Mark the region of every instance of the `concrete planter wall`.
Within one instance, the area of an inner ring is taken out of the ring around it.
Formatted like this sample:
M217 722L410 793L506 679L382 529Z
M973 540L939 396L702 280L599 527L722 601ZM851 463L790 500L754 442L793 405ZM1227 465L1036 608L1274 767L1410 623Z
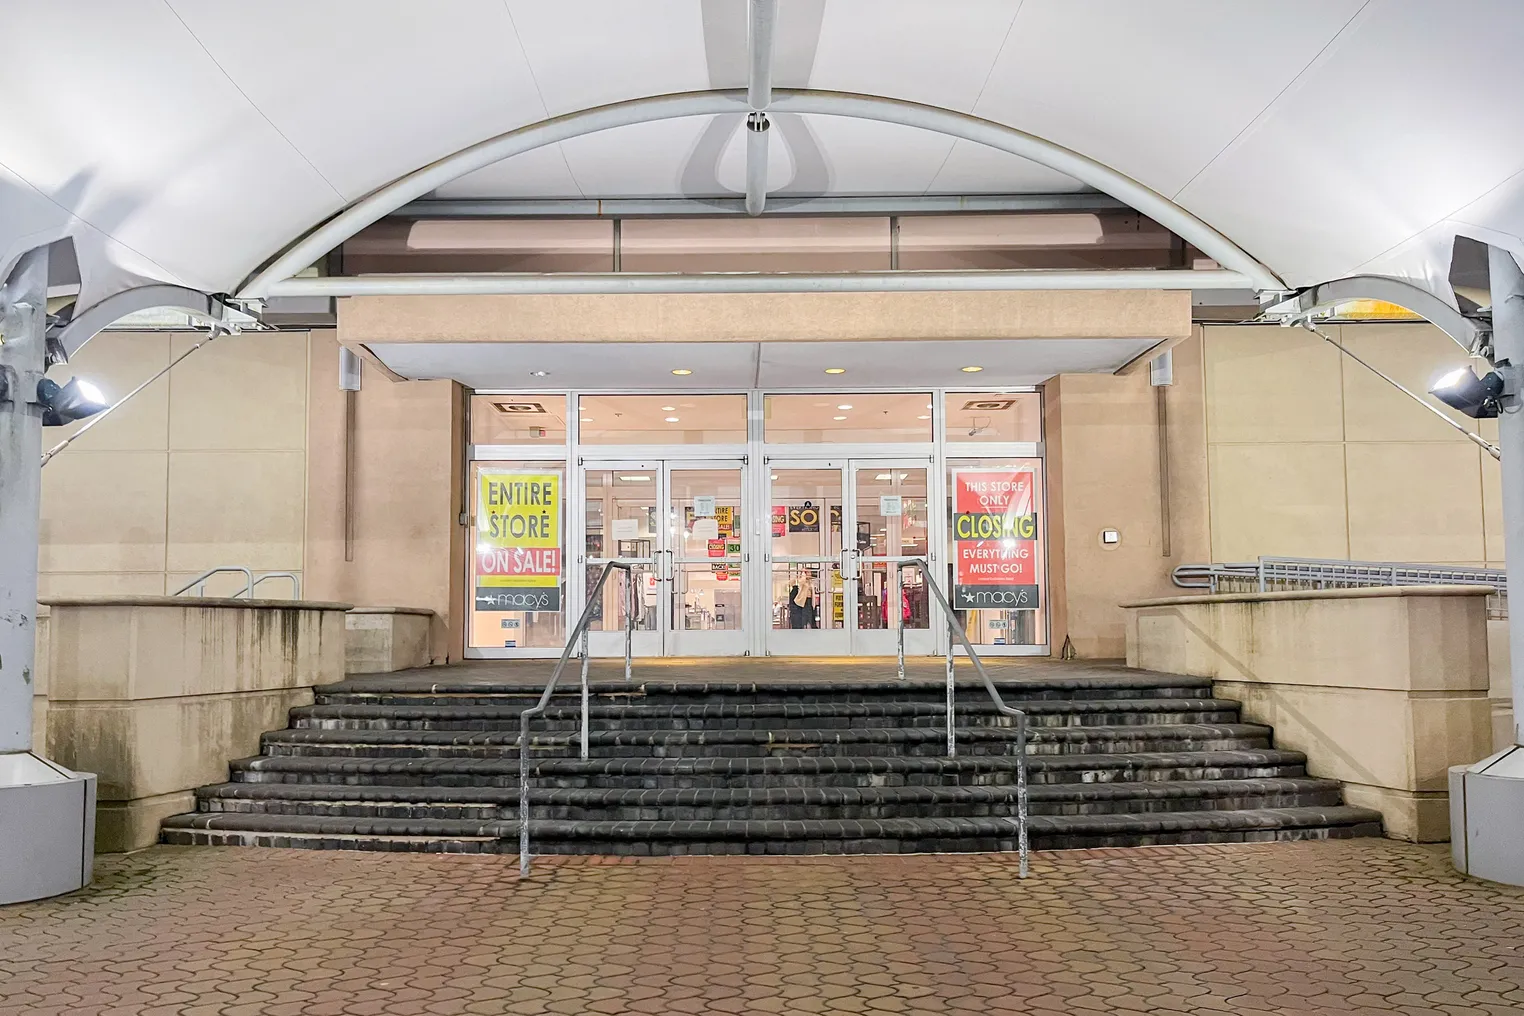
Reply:
M128 596L44 600L49 612L46 647L39 646L47 677L47 751L59 764L100 775L96 846L102 852L136 849L155 842L162 817L194 809L193 788L226 780L228 760L257 753L261 733L285 726L290 708L312 703L312 686L341 680L345 673L345 604L327 602Z
M435 616L432 610L417 608L379 607L355 607L346 615L346 672L351 673L380 673L431 665L431 631Z
M1274 726L1277 746L1306 752L1310 774L1344 781L1346 801L1382 811L1388 836L1427 843L1449 838L1447 771L1451 765L1468 764L1491 753L1493 737L1489 683L1486 587L1423 586L1165 598L1124 604L1128 612L1127 657L1130 666L1214 678L1214 694L1242 702L1244 719Z

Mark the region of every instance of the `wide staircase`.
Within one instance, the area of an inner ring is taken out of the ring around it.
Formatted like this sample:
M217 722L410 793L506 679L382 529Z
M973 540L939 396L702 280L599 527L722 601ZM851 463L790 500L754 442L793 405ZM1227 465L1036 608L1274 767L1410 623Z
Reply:
M945 685L925 674L896 681L893 667L822 668L814 679L799 680L799 669L758 661L713 662L699 678L653 679L641 669L629 685L597 665L592 686L588 759L580 756L580 707L575 680L567 681L531 734L530 801L534 852L640 855L995 851L1016 847L1016 730L978 683L959 684L955 711L956 757L947 757ZM315 705L292 710L290 728L264 735L262 755L232 762L230 782L199 789L197 812L167 819L162 834L167 843L466 852L512 852L518 850L519 714L537 700L542 682L434 670L358 677L318 689ZM1270 727L1241 722L1238 702L1212 698L1209 680L1106 667L1050 664L993 669L1003 697L1029 715L1030 838L1033 849L1320 838L1380 835L1379 813L1344 805L1338 782L1307 777L1302 753L1274 749Z

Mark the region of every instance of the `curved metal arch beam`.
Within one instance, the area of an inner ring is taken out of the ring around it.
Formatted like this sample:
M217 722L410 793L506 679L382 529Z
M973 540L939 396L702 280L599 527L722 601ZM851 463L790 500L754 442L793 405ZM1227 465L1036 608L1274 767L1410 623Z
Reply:
M65 323L47 328L47 337L50 344L55 343L62 347L66 356L71 356L91 338L123 317L141 311L160 308L179 310L208 321L224 321L228 308L219 299L194 289L168 284L155 284L118 292L101 300L82 312L77 313Z
M1485 324L1465 316L1435 295L1400 278L1368 275L1347 277L1309 287L1293 297L1265 308L1262 314L1267 317L1284 317L1294 320L1307 318L1321 310L1329 310L1340 304L1357 300L1373 300L1393 304L1419 315L1443 331L1469 353L1475 355L1490 342L1490 330Z
M291 277L369 225L435 189L486 166L544 146L612 128L684 117L749 111L746 90L730 89L676 93L629 100L561 115L490 138L415 170L364 197L308 232L250 278L236 292L240 298L264 298L273 283ZM1228 270L1243 273L1257 290L1282 292L1289 289L1275 274L1211 226L1156 191L1095 160L1031 134L970 115L908 101L863 94L803 89L774 89L771 108L775 111L869 119L919 128L989 146L1064 173L1123 202L1177 234Z

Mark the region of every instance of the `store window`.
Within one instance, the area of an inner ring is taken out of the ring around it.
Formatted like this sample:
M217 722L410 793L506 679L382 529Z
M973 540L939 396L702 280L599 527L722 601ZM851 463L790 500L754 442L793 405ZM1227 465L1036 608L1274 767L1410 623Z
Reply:
M929 442L932 438L932 399L928 393L905 394L791 395L767 395L764 401L765 441L778 444Z
M949 442L993 443L998 442L1039 442L1042 438L1042 416L1041 397L1038 393L948 392L945 396L945 439Z
M949 541L949 585L953 609L958 613L970 642L979 647L1047 645L1046 528L1043 462L1042 458L950 459L947 510Z
M566 411L567 396L557 394L511 394L507 395L476 395L472 397L471 412L472 443L486 445L533 444L564 444L567 436Z
M746 395L656 395L580 396L578 400L579 437L581 444L605 445L711 444L743 443L747 440Z
M565 544L566 530L564 462L473 462L470 589L472 600L469 647L508 649L560 647L564 644L566 601Z

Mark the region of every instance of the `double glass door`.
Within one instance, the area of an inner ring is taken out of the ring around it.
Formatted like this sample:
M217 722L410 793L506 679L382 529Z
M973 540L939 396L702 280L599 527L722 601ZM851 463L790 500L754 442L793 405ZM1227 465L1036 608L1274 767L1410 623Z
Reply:
M930 612L931 605L921 564L929 553L928 459L914 460L867 459L771 461L767 464L771 516L766 565L771 588L771 613L766 650L773 655L893 655L903 628L907 655L929 655L935 651Z
M634 617L633 652L639 656L682 655L740 655L747 651L743 610L750 553L743 551L744 462L737 460L586 462L582 471L584 593L596 603L590 629L590 652L594 655L623 655L626 618ZM633 605L621 571L612 572L601 592L593 587L606 564L613 559L633 566Z

